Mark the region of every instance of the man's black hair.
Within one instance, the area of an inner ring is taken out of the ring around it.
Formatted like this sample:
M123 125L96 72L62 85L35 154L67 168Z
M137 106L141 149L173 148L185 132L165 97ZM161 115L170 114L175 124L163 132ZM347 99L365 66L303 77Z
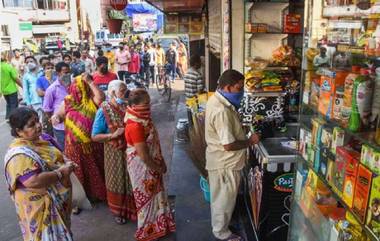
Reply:
M69 64L68 64L64 62L60 62L56 64L55 69L57 73L61 72L63 67L67 67L69 70L70 68Z
M219 88L223 88L228 85L234 85L245 78L243 74L236 70L232 69L227 69L229 70L224 71L220 77L219 78L218 82Z

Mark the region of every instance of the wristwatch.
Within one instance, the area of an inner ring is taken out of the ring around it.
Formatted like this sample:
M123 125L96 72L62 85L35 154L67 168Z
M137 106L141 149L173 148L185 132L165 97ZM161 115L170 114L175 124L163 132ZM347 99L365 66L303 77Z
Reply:
M53 171L56 173L56 174L58 178L58 180L61 180L63 176L64 175L60 172L62 171L56 170Z

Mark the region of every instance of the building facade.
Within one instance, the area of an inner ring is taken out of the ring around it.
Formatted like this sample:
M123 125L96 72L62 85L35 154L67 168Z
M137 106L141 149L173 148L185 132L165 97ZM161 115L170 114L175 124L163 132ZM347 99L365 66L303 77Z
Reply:
M78 25L76 0L2 0L0 3L1 6L0 11L1 24L2 34L9 34L6 38L2 38L2 44L8 37L10 41L10 47L13 49L23 47L23 40L32 38L38 42L43 39L49 36L59 36L68 38L71 42L75 42L79 40L79 30ZM3 43L1 47L5 47Z

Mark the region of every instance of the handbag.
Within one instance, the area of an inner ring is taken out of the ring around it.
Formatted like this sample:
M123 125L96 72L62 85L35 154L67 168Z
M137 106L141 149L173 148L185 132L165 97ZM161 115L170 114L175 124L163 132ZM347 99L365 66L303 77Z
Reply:
M91 204L87 198L86 194L82 185L79 180L74 173L71 173L70 178L72 186L72 203L73 207L77 207L83 210L90 210L92 209L92 205Z

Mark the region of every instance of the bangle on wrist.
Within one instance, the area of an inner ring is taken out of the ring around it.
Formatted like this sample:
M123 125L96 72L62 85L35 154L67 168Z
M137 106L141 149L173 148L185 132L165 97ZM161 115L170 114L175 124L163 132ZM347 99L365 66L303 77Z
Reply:
M54 170L54 174L55 172L58 178L58 180L61 180L63 176L63 174L58 170Z

